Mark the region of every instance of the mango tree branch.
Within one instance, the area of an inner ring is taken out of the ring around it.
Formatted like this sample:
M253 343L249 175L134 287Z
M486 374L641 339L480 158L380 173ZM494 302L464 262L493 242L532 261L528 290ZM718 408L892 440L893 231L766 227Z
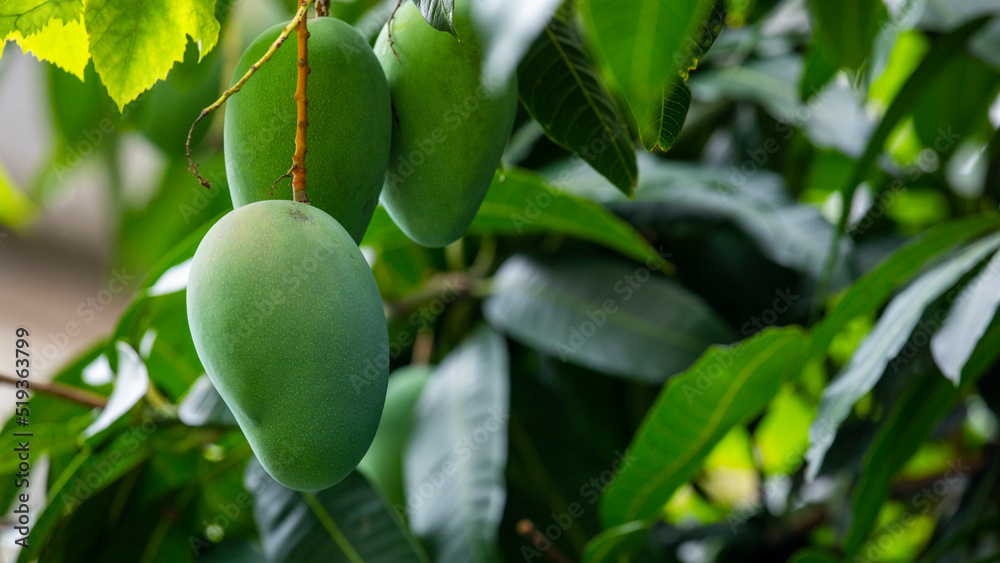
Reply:
M31 382L28 390L59 397L74 402L87 406L99 408L105 407L107 403L107 399L100 395L88 391L57 383L51 383ZM22 379L5 374L0 374L0 383L16 386Z
M191 125L187 138L186 147L186 154L190 170L205 188L211 188L210 182L200 175L198 171L198 164L194 162L191 156L191 139L195 128L200 121L210 113L218 108L230 97L239 91L256 71L260 67L271 59L276 51L300 24L304 27L307 13L307 9L312 0L303 0L292 21L287 25L265 53L255 64L251 65L247 72L243 75L237 83L223 93L221 97L208 107L203 110Z
M309 204L306 188L306 169L305 162L308 119L307 78L309 73L307 41L309 36L306 19L304 17L298 20L297 34L298 52L298 65L297 84L295 96L297 111L297 125L295 141L295 152L293 156L292 173L293 201ZM303 14L312 0L301 0L299 10Z

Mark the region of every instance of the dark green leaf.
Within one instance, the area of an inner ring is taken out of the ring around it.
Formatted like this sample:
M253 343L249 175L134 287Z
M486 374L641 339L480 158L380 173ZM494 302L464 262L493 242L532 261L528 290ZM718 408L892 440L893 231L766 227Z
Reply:
M518 82L520 99L525 108L542 127L548 137L587 162L627 195L631 196L637 180L635 149L624 118L612 97L605 91L572 23L558 18L552 19L535 42L518 68Z
M640 426L628 450L626 462L604 494L601 507L602 519L606 526L620 525L640 518L654 518L675 490L695 475L705 457L730 429L757 415L776 394L784 381L803 367L807 340L799 329L767 329L756 336L731 347L713 347L690 369L668 382Z
M389 508L361 474L353 472L337 485L315 493L295 491L284 487L272 479L255 458L246 469L246 489L254 496L254 513L265 554L269 562L320 563L348 562L427 562L426 558L395 512Z
M509 417L509 378L507 350L505 340L487 327L479 327L461 345L447 356L424 387L415 411L413 427L404 459L408 519L415 534L425 541L435 561L498 561L496 541L506 496L504 473L507 457L507 425Z
M701 36L713 3L707 0L641 0L623 3L617 0L590 0L584 4L585 19L603 63L608 67L627 99L637 120L652 115L662 96L663 86L680 71L698 48L697 38Z
M840 560L833 554L823 550L812 548L806 548L795 553L790 560L790 563L838 563Z
M814 18L814 48L819 46L835 66L856 70L860 69L870 55L876 37L888 16L883 0L841 0L834 2L819 0L810 0L809 6Z
M932 148L943 156L952 152L961 140L978 129L989 131L988 109L1000 88L1000 72L976 57L963 52L955 55L952 59L922 94L913 109L913 121L914 129L924 146ZM947 103L940 102L947 99Z
M850 412L854 404L876 384L891 360L897 356L920 320L925 309L1000 246L1000 234L994 234L971 245L956 256L920 277L892 301L871 332L862 342L843 371L824 391L816 418L810 428L810 449L807 454L809 479L815 477L840 425Z
M595 257L583 259L543 260L517 255L505 261L494 277L493 292L484 305L484 314L491 323L527 344L569 361L612 374L652 383L661 383L675 373L686 368L712 344L731 342L736 334L699 297L669 279L655 274L656 263L637 264Z
M453 23L454 0L412 0L428 23L436 29L456 35L456 33Z

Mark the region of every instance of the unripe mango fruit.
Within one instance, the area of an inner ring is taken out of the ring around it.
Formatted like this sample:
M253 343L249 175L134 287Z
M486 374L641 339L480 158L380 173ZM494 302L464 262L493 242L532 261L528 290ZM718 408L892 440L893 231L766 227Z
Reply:
M314 491L333 486L351 472L365 455L377 429L387 390L388 334L381 298L368 264L349 234L328 214L312 206L290 201L266 201L247 205L230 212L209 230L197 249L190 271L187 293L188 318L195 347L211 381L234 414L259 461L275 480L292 489Z
M376 206L382 186L390 148L391 108L387 83L378 61L362 36L351 26L335 18L325 17L309 21L308 62L311 70L307 85L308 115L306 166L308 173L308 194L312 204L332 215L357 242L361 240ZM292 189L287 179L271 192L274 182L289 170L294 152L297 118L294 97L297 73L297 53L293 34L269 61L260 67L240 91L227 101L224 134L226 168L234 207L268 199L291 199ZM237 64L232 79L234 84L257 62L281 32L283 24L266 30L248 47Z
M489 187L512 130L518 103L516 76L497 91L481 83L482 52L469 16L469 2L455 2L453 22L461 42L449 33L438 31L429 25L412 2L405 2L382 31L375 44L375 50L389 82L394 112L391 155L381 200L391 217L409 238L422 245L433 247L445 246L461 237L472 221ZM390 24L396 55L389 44L388 31Z
M367 453L358 466L358 470L364 474L388 499L393 506L405 506L405 489L403 483L403 454L413 423L414 409L424 387L434 369L425 365L403 367L389 376L385 405L376 435Z

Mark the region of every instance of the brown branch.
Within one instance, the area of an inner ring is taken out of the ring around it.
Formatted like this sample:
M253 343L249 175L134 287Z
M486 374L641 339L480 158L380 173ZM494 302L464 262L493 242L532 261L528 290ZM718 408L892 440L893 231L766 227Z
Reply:
M330 0L316 0L316 4L315 8L317 17L329 17Z
M403 0L398 0L390 15L389 19L386 26L387 30L387 37L390 48L396 58L397 62L402 63L396 49L392 34L392 25L397 12L400 8Z
M293 157L292 174L293 200L302 203L309 204L306 188L306 174L305 157L307 150L307 138L308 116L307 79L309 72L307 43L309 35L306 19L302 17L298 22L297 34L298 54L298 63L297 85L294 99L297 107L297 127L295 141L295 152ZM299 11L304 12L312 0L301 0Z
M87 406L99 408L104 408L107 403L107 399L100 395L88 391L57 383L50 383L30 382L29 386L27 390L55 396ZM16 386L22 379L4 374L0 374L0 383Z
M186 156L189 163L189 169L204 187L211 189L210 182L198 173L198 164L193 161L191 154L191 139L195 128L200 121L211 112L217 109L230 97L240 91L256 70L269 61L277 50L301 23L304 28L308 4L313 0L303 0L293 19L285 27L260 60L253 64L238 82L223 93L221 97L208 107L203 110L191 125L187 138L186 147Z
M528 541L552 563L571 563L565 554L553 543L540 532L532 521L528 519L521 519L517 524L517 532Z

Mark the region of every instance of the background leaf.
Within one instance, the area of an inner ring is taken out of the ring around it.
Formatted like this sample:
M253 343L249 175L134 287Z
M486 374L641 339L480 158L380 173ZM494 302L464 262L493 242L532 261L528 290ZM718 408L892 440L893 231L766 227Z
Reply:
M608 373L648 383L660 383L690 365L710 344L731 342L736 334L700 298L669 279L655 275L655 263L640 265L604 258L543 260L523 255L517 255L507 260L495 274L491 296L484 303L484 313L489 322L525 343L560 358Z
M805 358L806 339L798 329L769 329L733 347L713 347L693 366L683 374L674 378L665 386L640 426L628 450L626 462L604 493L601 506L602 521L608 526L619 525L640 518L657 517L663 505L677 488L693 477L712 448L730 429L759 413L774 396L787 378L801 369Z
M518 68L518 83L520 99L525 108L542 127L548 137L587 162L623 192L630 197L637 181L635 150L625 120L614 100L601 84L596 71L585 52L580 38L571 21L554 17L536 40Z
M962 370L980 339L987 329L1000 304L1000 252L994 256L977 276L962 292L954 304L940 330L932 336L930 346L934 359L944 375L956 385L959 384Z
M412 529L428 546L434 559L441 561L497 561L496 538L506 496L504 473L507 457L507 425L509 417L509 371L506 344L498 334L482 326L474 332L438 366L423 390L415 411L413 428L404 459L407 511Z

